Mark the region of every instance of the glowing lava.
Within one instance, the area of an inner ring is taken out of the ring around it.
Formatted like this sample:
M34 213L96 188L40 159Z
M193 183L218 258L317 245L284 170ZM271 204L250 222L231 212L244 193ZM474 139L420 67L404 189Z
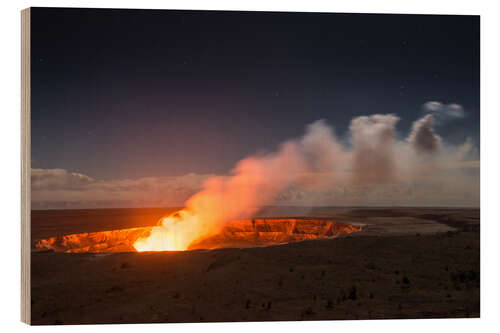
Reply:
M185 210L182 210L161 219L159 225L152 228L149 236L140 238L136 240L133 246L138 252L151 251L183 251L188 249L189 245L203 234L203 224L198 217Z
M208 234L205 224L187 211L183 210L161 219L158 225L154 226L65 235L38 240L35 244L35 248L41 250L51 250L56 252L77 253L139 252L150 251L178 251L202 249L233 248L239 248L276 245L308 240L332 238L360 231L361 227L337 222L324 218L260 218L231 221L225 224L218 232Z

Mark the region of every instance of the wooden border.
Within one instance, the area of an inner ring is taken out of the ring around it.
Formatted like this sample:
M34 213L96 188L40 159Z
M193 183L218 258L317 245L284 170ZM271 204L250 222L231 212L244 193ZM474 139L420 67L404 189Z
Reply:
M31 209L30 194L31 161L30 140L30 108L31 104L30 91L31 86L30 81L31 70L30 55L30 48L31 44L30 37L30 8L21 11L21 321L28 324L31 324L31 286L30 279L31 275L30 266L31 257L30 248L30 213Z

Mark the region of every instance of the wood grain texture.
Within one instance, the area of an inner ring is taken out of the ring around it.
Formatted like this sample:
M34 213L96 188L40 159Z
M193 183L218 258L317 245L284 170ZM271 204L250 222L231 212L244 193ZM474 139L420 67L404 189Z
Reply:
M31 324L31 283L30 278L31 274L30 267L31 256L30 251L30 212L31 208L30 199L30 182L31 160L30 156L31 152L30 145L30 111L31 101L30 90L31 86L30 77L30 70L31 66L30 59L30 46L31 42L30 37L30 8L21 11L21 155L21 257L21 321L28 324Z

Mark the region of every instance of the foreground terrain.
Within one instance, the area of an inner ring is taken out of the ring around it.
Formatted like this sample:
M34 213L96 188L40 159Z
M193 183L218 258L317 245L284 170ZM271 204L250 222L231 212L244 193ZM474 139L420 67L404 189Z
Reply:
M331 218L337 221L363 225L363 231L344 237L265 247L154 253L75 254L46 252L32 252L32 324L138 323L143 322L243 321L282 320L479 317L479 210L395 209L347 209L323 208L308 211L305 215ZM100 210L96 211L34 211L32 215L32 240L65 233L98 231L116 228L153 225L167 210Z

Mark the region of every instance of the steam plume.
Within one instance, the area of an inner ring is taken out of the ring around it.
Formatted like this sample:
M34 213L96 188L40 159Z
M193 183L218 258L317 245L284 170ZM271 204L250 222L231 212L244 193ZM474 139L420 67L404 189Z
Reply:
M363 116L355 118L351 121L350 129L354 148L353 155L353 162L354 180L361 183L368 182L380 182L392 180L394 176L394 160L395 126L399 119L397 116L391 114L383 115L376 114L371 116Z
M441 137L434 132L433 125L434 117L429 114L414 123L408 139L409 142L416 151L420 153L430 153L435 152L441 148L442 142Z
M414 122L407 140L397 140L395 127L400 118L391 114L383 115L378 114L354 118L351 122L349 133L353 148L346 147L337 140L332 129L322 119L308 126L302 139L285 141L276 152L248 157L239 162L228 176L216 176L208 178L200 191L186 201L186 209L167 219L159 226L154 228L149 239L139 242L142 250L161 248L165 238L175 235L176 249L185 249L192 242L219 232L225 223L237 219L251 217L263 206L272 204L289 193L296 193L297 197L314 198L320 193L329 194L332 201L328 205L342 204L342 199L337 188L344 186L343 195L357 196L361 203L370 204L380 198L393 200L392 205L405 204L400 198L415 200L436 200L436 207L440 204L437 194L449 191L457 202L463 199L459 197L467 192L478 193L475 180L470 180L462 170L461 161L470 149L470 140L457 148L450 146L443 149L442 138L433 131L433 115L427 115ZM422 153L433 154L432 161L420 157ZM307 202L312 206L318 202ZM305 192L309 195L299 195Z

